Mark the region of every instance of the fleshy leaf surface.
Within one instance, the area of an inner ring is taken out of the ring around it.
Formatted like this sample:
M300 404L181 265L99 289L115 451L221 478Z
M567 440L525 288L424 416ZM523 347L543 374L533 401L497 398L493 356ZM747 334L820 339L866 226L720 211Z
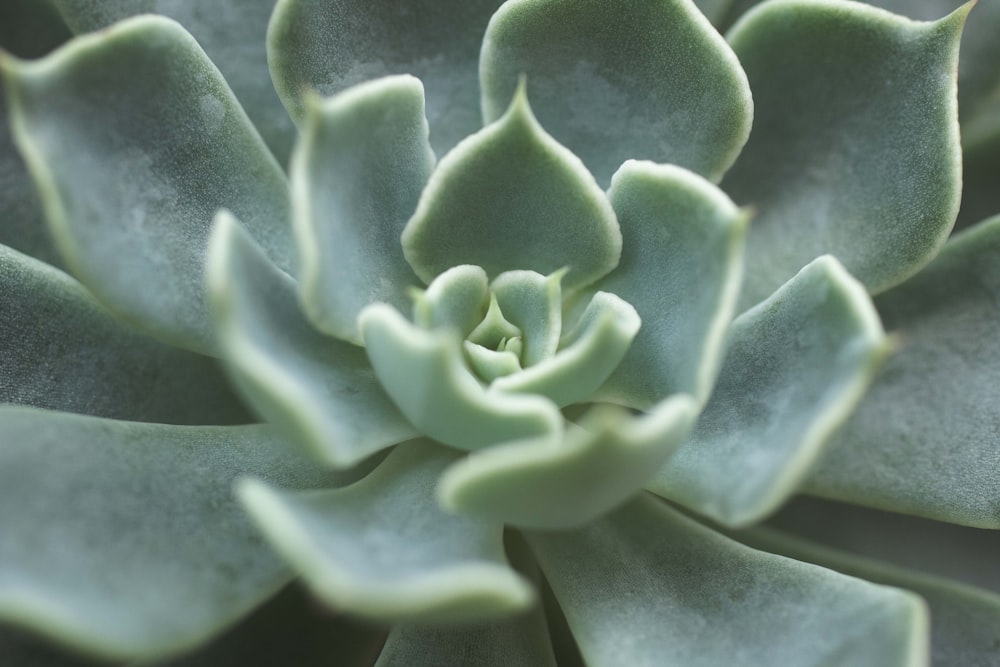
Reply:
M415 207L435 163L428 141L421 81L409 76L396 76L362 84L323 102L315 96L308 98L306 117L291 168L292 205L300 263L299 277L300 297L306 313L317 329L360 344L356 318L363 307L375 302L388 303L402 310L411 305L407 289L419 282L403 256L399 238Z
M412 74L421 79L428 90L427 111L431 129L431 143L440 155L481 126L478 95L478 59L482 36L490 16L503 0L462 0L458 2L443 2L439 0L415 0L400 4L395 0L282 0L277 3L268 31L268 58L275 87L293 119L305 117L305 91L316 90L325 95L330 95L364 81L392 74Z
M732 663L736 655L741 666L800 665L922 665L926 657L927 613L921 600L911 593L865 582L829 570L750 549L696 523L647 495L580 530L526 535L563 610L587 664L596 667L626 664L708 666Z
M1000 320L1000 215L956 235L934 261L917 276L876 298L876 305L887 329L900 332L900 351L891 358L856 411L836 438L807 482L807 490L824 496L973 526L1000 528L1000 461L996 428L1000 415L997 393L996 359L1000 358L1000 345L996 333Z
M167 18L145 16L127 20L98 34L78 38L39 62L1 61L12 111L14 137L38 186L56 244L73 272L107 306L162 340L198 351L211 351L212 339L204 305L203 264L212 216L219 207L232 208L279 265L288 269L293 254L285 177L213 64L186 30Z
M438 492L443 506L449 510L527 528L552 529L580 526L614 509L635 495L655 470L659 469L681 443L693 424L697 414L697 403L687 395L675 395L656 407L650 414L636 417L616 406L597 406L585 415L577 427L568 429L562 440L528 440L489 448L472 454L450 467L442 477Z
M488 277L480 267L469 265L461 265L452 268L439 275L425 291L413 291L414 298L413 321L425 329L445 328L449 327L457 331L460 337L465 338L481 323L491 303Z
M231 390L215 359L169 347L137 332L115 320L78 282L56 268L0 245L0 349L4 352L0 369L0 402L25 405L119 419L178 424L234 424L251 422L249 414Z
M541 121L560 142L579 156L604 186L623 161L633 158L674 163L717 181L736 158L750 131L753 105L747 79L731 49L691 2L672 0L632 3L611 3L600 0L510 0L494 14L484 38L480 67L484 119L490 123L502 115L521 75L526 74L534 106Z
M276 0L241 0L237 2L192 2L185 0L49 0L56 6L68 25L77 33L96 31L128 17L145 13L155 13L173 18L191 32L219 68L257 128L281 164L287 163L295 134L293 125L275 92L269 76L265 40L268 22Z
M217 216L207 272L210 305L223 358L237 386L251 404L269 422L281 428L316 459L338 467L350 466L378 451L418 434L381 388L362 349L341 340L318 333L299 311L294 281L273 265L231 214L223 211Z
M561 283L564 272L560 270L546 277L532 271L508 271L497 277L491 284L491 291L506 319L516 326L521 333L522 347L520 358L524 366L532 366L552 356L559 346L562 323Z
M286 493L253 479L240 485L240 496L269 541L289 561L313 592L334 607L372 618L395 621L485 621L526 610L536 599L532 585L506 565L501 525L447 514L436 505L433 489L441 472L456 459L457 453L423 440L400 444L367 478L347 488L303 493Z
M462 343L452 329L429 331L416 327L389 305L375 304L362 311L360 326L367 354L378 379L395 404L421 434L462 450L473 450L507 441L531 437L553 437L561 434L562 418L554 403L540 396L489 392L471 373L462 356Z
M646 487L726 525L741 526L762 518L798 489L835 429L842 424L867 388L887 352L888 344L868 295L834 258L825 255L811 263L774 295L735 320L728 335L726 357L713 393L690 437Z
M689 171L675 166L629 161L615 174L608 195L622 228L623 248L619 266L595 286L618 295L636 308L643 324L624 359L596 396L601 399L645 410L672 393L689 393L703 402L708 396L721 361L725 333L733 315L742 273L742 251L749 214L739 211L721 191Z
M757 212L747 237L747 268L742 306L756 304L816 256L832 253L872 292L881 292L915 273L937 253L955 221L961 192L961 158L955 97L958 42L968 6L935 23L919 23L858 3L798 0L775 0L751 10L727 35L749 77L755 100L754 133L722 186L737 203L751 205Z
M531 112L523 85L518 90L506 113L499 120L463 141L441 160L422 195L417 210L401 234L405 258L426 283L445 270L461 263L481 266L492 279L507 270L531 270L546 275L568 267L562 285L567 292L591 282L612 270L618 261L621 249L621 234L614 213L598 185L579 159L545 132Z
M0 446L0 488L7 500L0 505L0 522L5 527L0 545L0 616L93 654L118 659L152 657L192 647L228 625L270 596L289 576L284 565L264 543L231 494L231 482L240 475L254 474L285 486L304 488L332 482L332 478L300 456L263 426L197 427L123 422L15 406L0 407L4 436Z

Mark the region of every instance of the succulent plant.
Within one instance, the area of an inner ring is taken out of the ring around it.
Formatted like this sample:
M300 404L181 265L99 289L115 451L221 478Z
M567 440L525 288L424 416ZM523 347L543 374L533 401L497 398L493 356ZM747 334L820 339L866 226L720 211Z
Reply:
M1000 295L1000 164L1000 2L875 3L922 20L843 0L700 1L500 0L433 1L265 0L221 2L14 0L0 10L0 69L10 132L0 137L0 331L0 658L17 665L134 664L621 665L1000 665L1000 599L993 567L1000 516L997 300Z

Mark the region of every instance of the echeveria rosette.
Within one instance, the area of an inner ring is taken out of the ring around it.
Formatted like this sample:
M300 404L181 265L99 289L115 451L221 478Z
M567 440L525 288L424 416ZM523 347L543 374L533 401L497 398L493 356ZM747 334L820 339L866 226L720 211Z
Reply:
M535 591L545 577L588 664L717 664L738 655L746 664L921 664L927 659L926 609L918 597L766 553L773 550L922 594L934 613L934 659L959 665L997 657L988 622L1000 606L994 597L891 568L872 567L768 533L738 534L765 551L740 546L640 490L644 487L732 529L764 519L799 488L956 522L993 526L986 435L972 429L943 472L891 449L916 444L925 460L947 443L888 430L879 412L918 409L905 395L927 374L946 387L958 381L948 360L980 358L990 299L994 222L956 238L926 270L953 221L958 189L953 64L963 12L924 25L848 3L773 0L747 16L728 36L734 53L687 1L624 8L605 3L546 0L415 5L289 0L277 4L267 39L275 85L302 132L287 180L217 70L183 28L163 19L137 18L76 41L39 63L3 62L16 140L37 184L63 260L87 286L12 249L0 257L5 282L3 336L13 342L14 372L1 373L8 401L96 416L4 407L3 485L33 502L6 504L0 548L0 615L86 652L116 659L165 656L201 642L256 606L295 573L326 605L394 625L378 664L433 664L458 655L476 664L553 664L555 657ZM56 1L44 11L16 2L17 18L33 17L43 45L134 12L139 4ZM874 302L888 323L936 354L901 353L837 442L830 439L871 382L889 347L863 284L882 293ZM180 12L228 78L250 72L260 60L229 58L237 31L211 30L212 17ZM238 391L271 426L192 427L107 420L236 423L243 415L203 353L220 354ZM949 318L920 303L925 291L970 318L957 351L948 336ZM80 347L97 371L72 383L73 328L90 331ZM763 232L714 185L736 159L722 186L757 209ZM809 187L771 188L769 167L779 165ZM485 28L479 71L485 129L476 130L476 54ZM352 87L359 79L409 71L428 78L428 117L419 80L395 75ZM123 327L103 306L158 338L191 351L176 350ZM762 134L739 155L750 126L750 88ZM767 131L791 120L803 131L792 142ZM219 663L239 640L223 639L206 653ZM737 318L745 240L753 250ZM26 305L29 300L65 317L56 325ZM977 481L971 494L955 494L954 476ZM872 207L884 222L875 233L862 222ZM22 641L0 634L0 650L21 651ZM905 177L870 178L897 162ZM262 3L255 3L244 24L257 30ZM791 81L802 88L794 103L779 94ZM786 212L808 212L808 225L795 225ZM186 383L207 383L203 394L179 390ZM989 396L988 363L976 385ZM44 243L19 246L47 259ZM169 2L143 7L174 15ZM907 83L890 96L885 80Z

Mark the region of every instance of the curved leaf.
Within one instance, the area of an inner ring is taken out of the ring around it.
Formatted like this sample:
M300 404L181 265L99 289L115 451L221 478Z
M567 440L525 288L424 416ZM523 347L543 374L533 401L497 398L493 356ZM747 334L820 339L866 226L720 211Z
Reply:
M550 137L534 119L522 86L502 119L468 138L442 159L423 193L417 209L401 235L405 256L418 275L428 282L448 268L460 264L480 265L492 277L509 270L529 269L545 275L567 267L563 288L569 292L606 274L617 264L621 248L621 233L610 205L580 160Z
M565 271L558 271L547 276L531 271L508 271L498 276L489 287L504 315L521 333L522 350L520 356L524 367L533 366L553 356L559 346L562 324L561 282Z
M528 440L489 448L472 454L449 468L442 477L438 491L442 506L449 510L527 528L548 529L580 526L605 514L635 495L649 478L675 452L697 417L697 404L687 395L677 395L666 400L650 414L638 418L614 406L597 406L584 416L577 428L569 429L562 440Z
M78 38L40 62L0 61L12 107L14 135L39 190L56 243L74 274L109 307L158 337L197 351L211 351L211 336L205 310L202 277L205 248L212 218L217 208L228 207L246 220L250 230L282 267L290 266L292 250L285 177L214 66L190 35L170 19L143 16L125 21L99 34Z
M210 306L223 358L237 386L255 409L269 421L285 431L297 444L321 462L338 467L351 466L379 450L415 436L416 432L385 394L373 374L363 349L319 333L306 321L298 307L295 282L275 267L229 213L219 213L211 244L207 273Z
M655 476L647 488L664 497L675 500L728 526L742 526L762 518L798 489L835 429L842 424L867 388L889 348L872 304L863 288L832 257L821 257L808 266L769 299L737 318L729 332L726 357L713 393L690 438Z
M755 99L754 133L722 186L738 202L749 204L758 211L747 238L747 274L742 302L745 307L757 303L815 257L833 253L872 292L883 291L915 273L939 251L956 219L961 189L961 158L955 97L958 40L968 6L935 23L918 23L860 4L847 4L826 0L774 0L748 13L727 36L749 76Z
M125 327L104 310L79 283L55 268L0 245L0 401L120 419L179 424L230 424L251 422L250 416L232 391L214 359L172 348Z
M294 566L309 587L330 605L364 616L391 621L418 620L425 622L485 621L526 610L536 600L533 586L507 566L503 549L501 525L449 515L436 506L432 490L440 473L455 460L456 454L428 441L414 441L396 447L379 467L362 481L342 489L304 493L285 493L256 480L246 480L240 487L240 495L253 517L278 551Z
M521 74L526 74L539 119L561 143L580 156L602 184L607 184L615 170L627 159L639 158L681 165L716 181L733 162L750 133L752 105L747 79L731 49L690 1L666 0L655 2L611 3L600 0L510 0L492 17L484 39L480 68L483 93L483 114L488 123L502 116Z
M452 329L426 331L412 324L389 305L375 304L362 311L359 324L367 353L378 379L395 404L420 433L450 446L465 450L474 450L507 441L533 437L555 437L561 434L562 418L554 404L541 396L488 392L472 374L463 360L461 342Z
M263 426L195 427L123 422L10 406L0 408L4 436L0 444L0 523L4 526L0 549L0 618L28 627L88 653L118 659L154 657L190 648L227 626L272 594L290 575L263 542L230 493L232 480L251 473L297 489L331 482L332 478L297 456Z
M302 134L293 159L291 173L293 213L301 266L299 273L300 298L307 316L319 330L360 344L356 318L361 309L372 302L386 302L401 310L411 304L406 290L418 281L403 256L399 235L415 209L422 190L434 166L434 157L428 143L422 87L418 79L399 75L362 84L325 101L310 97Z
M901 346L817 466L806 488L823 496L979 527L1000 528L1000 459L995 425L1000 418L995 365L1000 357L1000 345L996 333L1000 320L996 305L1000 295L1000 215L955 236L933 263L912 279L875 299L887 329L900 331Z
M927 614L921 600L910 593L875 585L807 564L749 549L696 523L646 496L611 515L577 531L530 533L526 535L557 597L588 665L595 667L626 664L713 666L737 662L743 667L779 665L920 665L926 659Z
M478 96L478 59L482 35L490 16L503 0L411 0L403 4L393 0L279 0L268 30L268 58L275 87L293 119L305 117L305 91L316 90L327 96L367 80L394 74L412 74L421 79L427 90L427 113L431 129L431 144L440 155L481 126Z
M623 247L620 265L594 287L616 294L634 306L644 322L624 359L596 396L601 399L645 410L666 396L679 392L691 394L701 401L706 400L721 362L725 332L733 315L742 273L742 252L749 214L740 211L716 188L690 172L675 166L628 161L615 174L608 195L622 228Z
M488 277L480 267L469 265L461 265L452 268L439 275L424 291L412 290L414 300L413 313L414 322L425 329L452 328L463 339L469 336L482 322L492 304Z
M269 76L265 45L266 29L276 0L241 0L237 2L191 2L171 0L51 0L72 30L78 33L96 31L128 17L143 13L161 14L175 19L191 32L221 71L255 126L280 162L286 164L294 139L294 128L275 92Z

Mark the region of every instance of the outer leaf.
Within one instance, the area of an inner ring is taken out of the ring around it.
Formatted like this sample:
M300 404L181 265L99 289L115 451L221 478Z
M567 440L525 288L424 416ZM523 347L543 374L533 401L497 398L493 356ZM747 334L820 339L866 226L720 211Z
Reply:
M1000 595L979 590L927 575L890 566L840 551L833 550L769 529L755 529L737 537L757 548L813 563L878 583L906 588L920 594L928 604L933 621L931 625L931 661L933 665L944 667L957 665L989 667L996 664L1000 656L998 629L1000 625Z
M692 435L676 455L656 475L647 488L667 498L675 500L726 525L741 526L762 518L797 490L835 429L846 419L870 383L888 348L877 316L865 291L832 257L821 257L808 266L769 299L738 318L730 329L726 358L714 391Z
M748 265L743 305L755 304L819 254L832 253L874 293L885 290L915 273L936 254L955 221L961 187L959 138L955 97L955 75L959 37L968 6L935 23L916 23L864 5L821 0L776 0L751 11L728 35L750 79L756 106L753 135L722 187L737 201L750 204L759 210L748 236Z
M606 183L625 159L642 158L678 164L717 181L735 159L749 134L753 106L746 77L730 48L690 1L660 0L655 2L611 3L600 0L512 0L499 9L491 20L484 40L480 66L484 118L489 122L501 117L521 74L526 74L539 118L560 142L581 157L602 184Z
M281 427L314 458L337 467L351 466L379 450L415 436L416 432L382 390L369 367L364 351L341 340L322 335L311 327L297 307L295 282L275 267L229 213L220 211L213 236L207 273L210 302L223 356L238 388L267 421Z
M289 266L292 249L287 224L287 186L282 173L216 69L194 41L180 26L165 18L143 17L125 21L96 36L81 37L40 62L1 61L12 104L15 137L40 191L57 246L81 281L116 312L165 340L202 352L212 348L203 299L202 268L210 223L216 209L225 205L236 212L282 267Z
M621 665L725 665L737 660L739 665L921 665L926 659L927 614L921 600L912 594L850 578L825 569L755 551L708 530L647 496L577 532L529 533L528 538L561 605L588 666Z
M395 0L279 0L268 33L268 57L276 90L294 119L305 117L305 91L316 90L325 95L333 94L365 80L392 74L412 73L423 81L428 91L428 111L432 145L440 155L481 126L477 95L477 63L483 31L492 12L501 4L501 0L418 0L400 3Z
M660 468L681 443L697 417L697 405L688 395L677 395L666 400L650 414L635 418L620 408L605 406L594 408L561 440L528 440L489 448L471 455L449 468L441 479L439 490L442 505L450 510L526 528L550 529L580 526L614 509L636 494L654 471Z
M1000 294L1000 215L956 236L930 266L907 282L875 300L887 328L900 331L902 345L810 478L807 489L825 496L980 527L1000 528L1000 459L995 425L1000 418L995 365L1000 353L996 331L1000 323L996 305Z
M96 31L124 18L142 13L156 13L172 17L191 32L222 72L256 127L282 164L286 163L294 137L293 127L269 80L265 44L266 27L276 0L241 0L237 2L192 2L188 0L51 0L74 31L78 33Z
M187 427L114 421L10 406L0 408L4 437L0 447L0 486L7 501L0 503L0 617L31 628L87 652L117 659L157 656L194 646L260 603L288 578L285 569L266 547L230 495L230 482L239 475L254 474L298 488L331 481L306 461L295 456L263 427Z
M534 118L522 86L503 118L467 139L442 159L423 193L418 208L402 233L404 256L420 277L428 282L443 271L458 264L480 265L492 278L507 270L529 269L545 275L569 267L562 284L569 292L606 274L617 264L621 249L621 233L610 205L580 160L548 135Z
M739 211L721 191L690 172L675 166L629 161L616 173L608 194L623 230L623 250L619 267L596 285L601 289L618 295L636 308L644 323L621 364L597 395L602 399L645 410L672 393L689 393L704 402L710 391L721 360L725 331L732 318L742 273L742 253L748 215Z
M562 418L554 403L540 396L488 392L471 373L463 360L461 343L453 330L426 331L412 324L387 304L375 304L362 311L360 326L366 349L376 376L399 409L422 434L459 449L474 450L507 441L533 437L556 437L561 434Z
M411 304L406 290L418 281L403 256L399 239L435 163L427 138L427 123L424 117L423 89L418 79L400 75L363 84L324 102L314 97L309 103L303 132L292 163L293 209L300 261L300 296L305 312L318 329L360 344L356 320L361 309L372 302L386 302L402 310Z
M298 494L284 493L251 479L240 486L240 496L274 547L288 559L314 592L330 604L356 614L394 621L410 619L426 622L488 620L526 609L534 602L534 588L505 564L501 526L446 514L436 506L432 490L439 474L457 455L428 441L416 441L398 446L381 465L364 480L344 489Z
M80 284L59 270L0 245L0 351L0 401L113 418L181 424L218 424L245 423L251 420L244 407L229 388L214 359L168 347L121 325L106 312Z

